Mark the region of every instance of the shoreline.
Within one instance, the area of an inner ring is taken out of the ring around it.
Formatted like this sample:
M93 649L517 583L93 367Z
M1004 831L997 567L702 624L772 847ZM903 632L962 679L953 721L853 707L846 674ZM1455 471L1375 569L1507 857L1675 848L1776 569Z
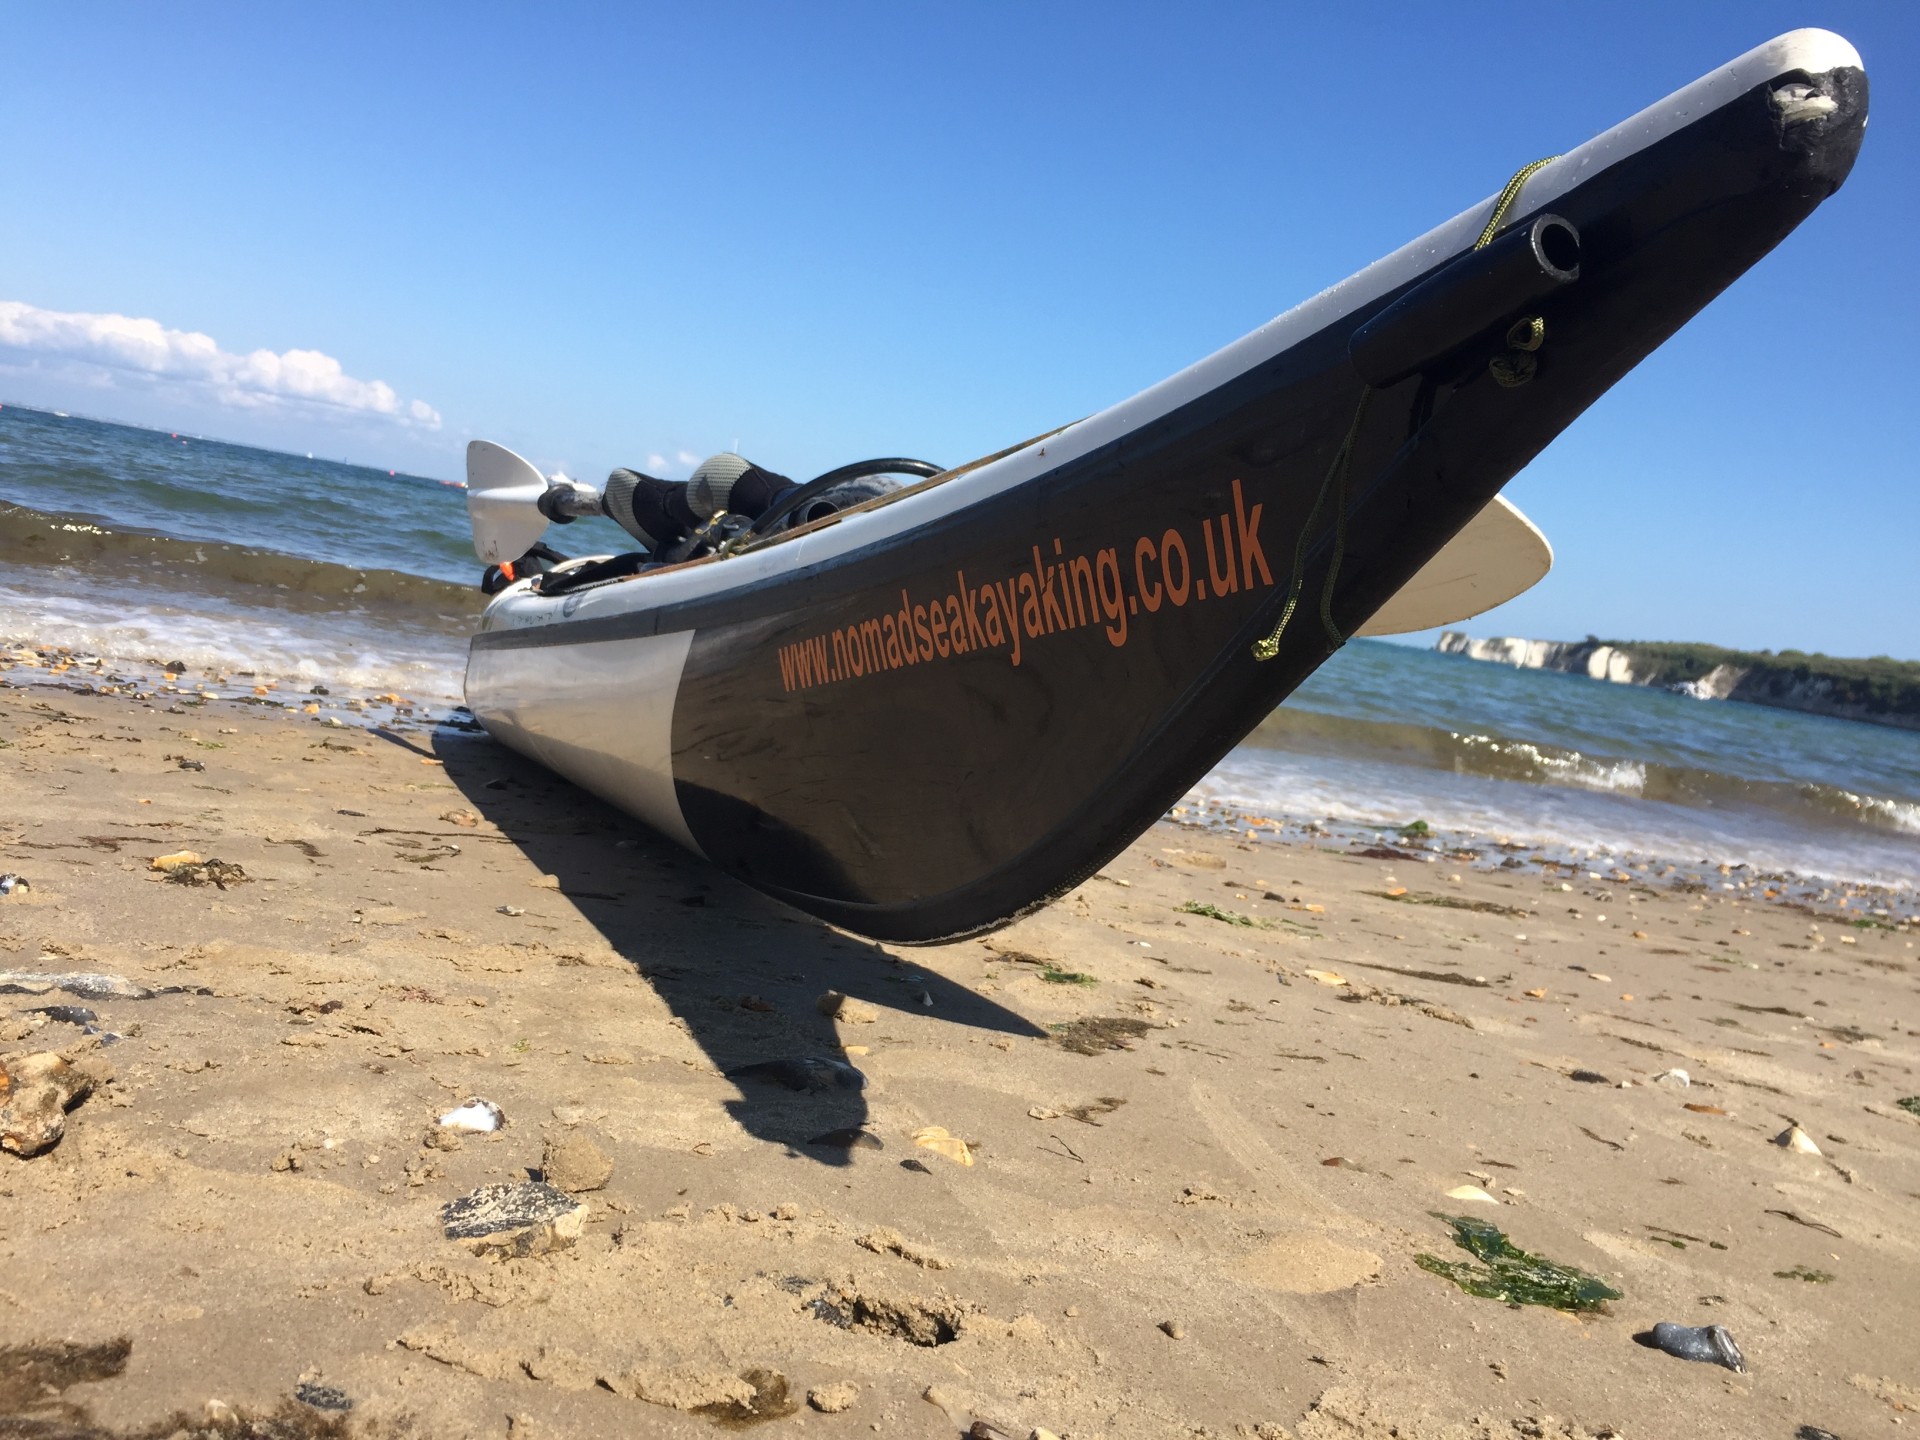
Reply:
M1703 885L1744 893L1759 885L1761 898L1890 920L1920 921L1920 882L1905 886L1757 864L1747 859L1692 858L1609 844L1581 846L1556 838L1438 827L1412 816L1399 823L1357 820L1278 818L1194 790L1163 820L1228 833L1250 828L1249 838L1289 838L1310 843L1332 838L1357 851L1384 845L1431 863L1445 862L1486 870L1604 874L1642 884ZM144 702L162 698L175 708L226 704L304 715L330 727L481 733L464 706L441 698L420 699L337 682L327 685L238 669L174 670L155 658L136 664L85 654L60 645L0 639L0 687L37 686L71 693L122 696Z
M986 940L923 948L876 946L780 909L496 745L355 695L200 701L196 677L113 694L93 678L0 687L0 866L32 885L0 899L0 971L114 974L155 993L146 999L0 994L0 1059L56 1050L99 1076L55 1147L29 1160L0 1153L0 1186L19 1221L0 1236L0 1348L130 1341L120 1369L66 1395L110 1435L219 1404L266 1415L304 1384L352 1400L346 1434L708 1435L730 1406L789 1406L813 1434L949 1435L983 1419L1011 1434L1410 1438L1870 1433L1913 1402L1920 1132L1920 1010L1913 921L1776 896L1734 874L1647 885L1630 866L1548 867L1490 847L1473 863L1416 834L1360 846L1300 828L1249 841L1242 814L1170 816L1078 891ZM576 1139L608 1162L576 1240L544 1255L490 1260L442 1234L441 1208L478 1187L556 1173ZM1578 1318L1467 1295L1418 1259L1466 1259L1434 1212L1484 1217L1526 1249L1599 1278L1624 1296ZM1748 1357L1745 1375L1635 1345L1655 1321L1727 1325ZM866 1086L796 1091L732 1070L799 1054L856 1066ZM186 848L245 870L229 889L166 883L151 859ZM449 1137L433 1118L477 1095L505 1110L501 1131ZM1771 1143L1791 1121L1823 1155ZM45 1012L84 1004L96 1034Z

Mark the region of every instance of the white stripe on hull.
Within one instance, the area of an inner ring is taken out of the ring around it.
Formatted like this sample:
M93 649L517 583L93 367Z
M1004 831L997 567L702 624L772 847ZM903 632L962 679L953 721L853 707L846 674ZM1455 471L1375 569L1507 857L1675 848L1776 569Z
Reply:
M702 858L678 802L671 768L673 708L694 632L684 631L666 635L573 645L471 652L466 681L467 704L495 738L622 808Z

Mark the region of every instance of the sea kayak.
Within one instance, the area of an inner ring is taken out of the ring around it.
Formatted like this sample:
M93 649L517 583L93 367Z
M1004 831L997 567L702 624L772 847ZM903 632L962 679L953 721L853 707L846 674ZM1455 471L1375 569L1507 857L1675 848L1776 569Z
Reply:
M1497 494L1560 431L1834 193L1852 168L1867 121L1867 82L1858 54L1838 35L1806 29L1770 41L1564 155L1519 169L1503 190L1193 366L1102 412L996 455L784 530L738 532L694 558L637 557L513 579L489 602L469 651L466 700L486 730L763 892L845 929L889 941L932 942L993 929L1076 886L1137 837L1353 634L1452 623L1506 598L1545 572L1545 542ZM501 516L513 512L537 535L532 493L489 481L471 492L482 556L502 560ZM476 445L474 476L498 475L506 452Z

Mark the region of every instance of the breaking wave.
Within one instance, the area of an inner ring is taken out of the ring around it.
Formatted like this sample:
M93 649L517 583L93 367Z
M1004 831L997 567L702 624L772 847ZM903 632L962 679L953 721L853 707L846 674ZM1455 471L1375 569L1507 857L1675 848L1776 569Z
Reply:
M385 569L359 568L228 543L182 539L123 527L93 516L44 512L0 501L0 564L18 582L23 571L43 572L40 583L55 594L83 581L89 588L116 582L175 591L186 590L276 610L393 612L413 623L437 619L451 632L469 630L483 600L475 587Z
M1920 837L1920 803L1907 798L1876 796L1829 784L1742 776L1699 766L1604 754L1538 741L1401 722L1370 720L1284 706L1272 714L1246 742L1249 747L1442 772L1461 777L1595 793L1729 815L1743 813L1819 830L1858 828L1883 834Z

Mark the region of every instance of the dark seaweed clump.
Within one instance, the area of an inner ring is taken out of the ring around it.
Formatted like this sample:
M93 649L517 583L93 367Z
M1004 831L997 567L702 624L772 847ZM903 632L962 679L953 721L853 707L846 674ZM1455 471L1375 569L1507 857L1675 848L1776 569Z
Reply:
M1148 1021L1123 1017L1085 1017L1078 1020L1050 1025L1050 1029L1056 1042L1066 1049L1084 1055L1095 1055L1108 1051L1130 1050L1131 1042L1140 1038L1153 1028Z
M1446 1260L1420 1253L1414 1261L1421 1268L1451 1281L1467 1293L1516 1305L1538 1305L1566 1311L1602 1311L1609 1300L1622 1298L1622 1293L1580 1270L1520 1250L1494 1224L1468 1216L1452 1216L1431 1212L1454 1230L1455 1244L1470 1254L1475 1262Z

